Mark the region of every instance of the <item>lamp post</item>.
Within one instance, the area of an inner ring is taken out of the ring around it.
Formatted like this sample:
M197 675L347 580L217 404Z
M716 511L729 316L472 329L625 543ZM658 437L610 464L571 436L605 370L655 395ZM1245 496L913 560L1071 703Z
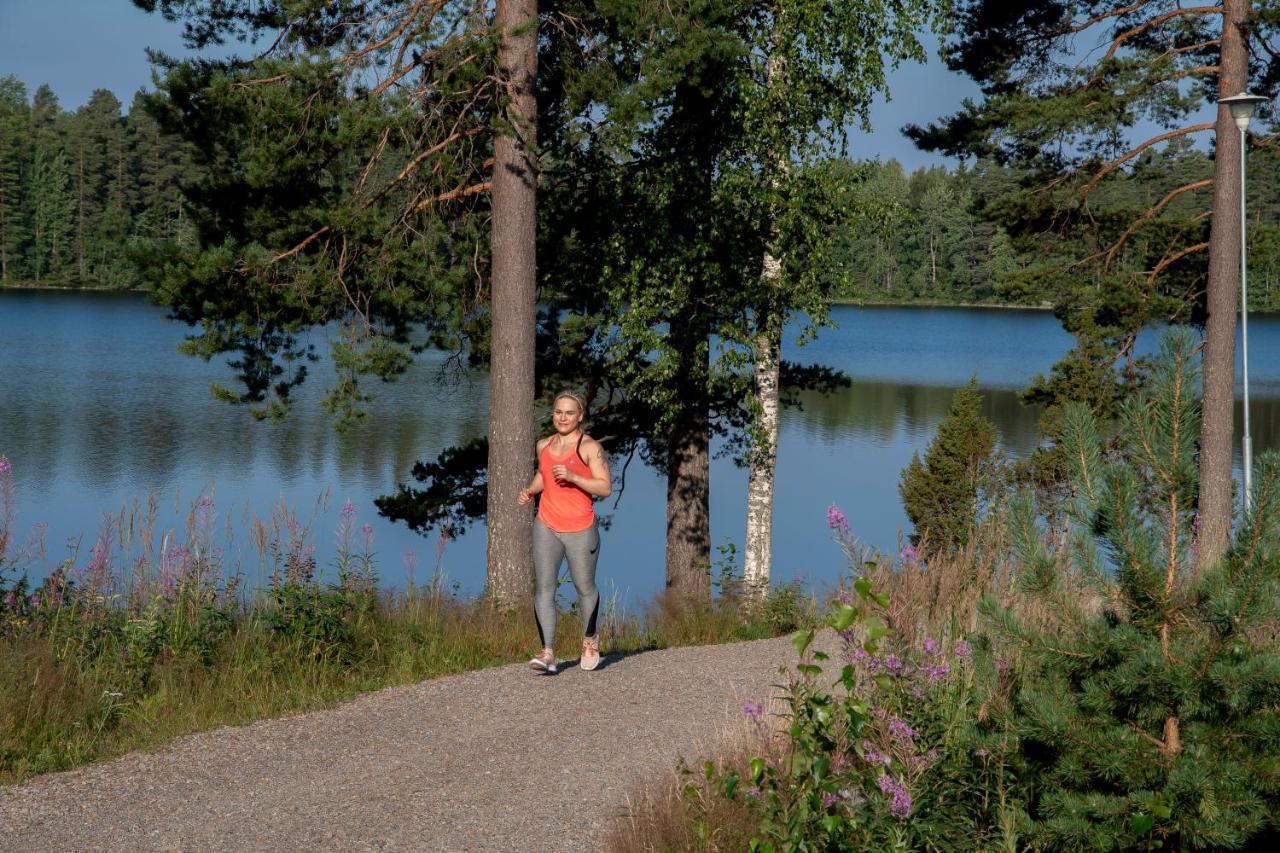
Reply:
M1244 505L1247 514L1251 508L1251 486L1252 452L1249 419L1249 389L1248 366L1247 285L1246 199L1246 163L1247 129L1258 105L1270 100L1264 97L1243 92L1230 97L1219 99L1218 104L1226 106L1240 133L1240 266L1241 288L1243 427L1242 467L1243 471Z

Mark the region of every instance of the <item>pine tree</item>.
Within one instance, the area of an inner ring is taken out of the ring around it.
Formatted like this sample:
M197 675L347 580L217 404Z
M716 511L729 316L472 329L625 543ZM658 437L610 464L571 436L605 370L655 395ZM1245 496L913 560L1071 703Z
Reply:
M0 77L0 281L6 282L22 277L24 268L22 250L27 226L23 198L23 177L29 155L29 146L24 143L28 137L29 115L26 88L15 76Z
M994 424L980 413L982 400L975 377L955 393L950 409L925 453L923 462L917 453L903 473L899 489L907 515L930 552L942 552L963 546L977 522L983 498L991 494L997 482L993 453L995 448L996 430Z
M1029 621L987 600L982 605L999 638L1016 647L1022 674L1008 704L996 698L988 724L1017 734L1027 812L1036 846L1045 849L1238 849L1262 844L1280 804L1280 655L1274 631L1280 609L1280 455L1268 451L1256 463L1253 511L1239 519L1235 542L1223 559L1197 570L1194 552L1199 406L1196 340L1180 328L1166 335L1147 391L1124 401L1116 452L1108 454L1095 416L1080 403L1064 410L1063 437L1074 493L1067 535L1048 544L1029 496L1015 502L1017 574Z

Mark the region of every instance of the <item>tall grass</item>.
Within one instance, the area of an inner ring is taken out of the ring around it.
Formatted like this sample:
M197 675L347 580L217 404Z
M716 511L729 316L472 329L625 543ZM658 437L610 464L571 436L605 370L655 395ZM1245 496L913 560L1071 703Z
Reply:
M500 610L484 598L462 600L449 593L438 570L426 584L394 591L378 586L370 528L357 525L353 506L341 509L331 578L321 578L307 531L287 506L251 523L250 537L257 554L258 585L248 592L243 571L226 566L222 546L231 531L219 532L212 500L203 496L193 504L183 533L155 534L155 498L107 519L84 560L73 555L35 586L28 582L23 565L42 551L38 537L22 549L12 546L12 473L0 456L0 783L14 783L43 772L66 769L205 729L325 707L357 693L525 659L538 645L532 609ZM691 606L660 597L638 614L628 614L606 600L599 625L605 654L777 635L813 618L814 607L793 586L778 591L761 607L747 607L731 583L711 602ZM576 659L583 626L573 608L559 623L556 644L561 656Z

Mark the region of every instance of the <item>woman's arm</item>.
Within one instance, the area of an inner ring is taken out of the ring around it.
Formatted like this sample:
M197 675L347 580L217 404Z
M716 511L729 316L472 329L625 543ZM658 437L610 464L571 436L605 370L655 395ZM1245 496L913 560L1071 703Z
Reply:
M611 494L611 476L606 458L602 446L593 439L584 440L582 449L591 474L590 478L570 472L564 465L553 466L552 471L559 481L568 482L596 497L604 498Z
M544 487L542 476L540 470L535 474L528 487L521 491L518 497L518 505L524 505L531 501L533 496L543 491ZM536 452L540 454L547 443L549 439L544 438L539 440L536 445Z

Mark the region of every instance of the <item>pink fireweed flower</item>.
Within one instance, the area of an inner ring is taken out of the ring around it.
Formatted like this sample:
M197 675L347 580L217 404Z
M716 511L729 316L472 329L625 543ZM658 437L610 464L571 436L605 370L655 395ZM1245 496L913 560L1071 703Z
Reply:
M340 513L344 518L348 518L356 514L356 509L352 501L348 500L343 503Z
M764 713L764 707L762 703L754 700L746 700L743 704L743 712L746 717L756 720L762 719Z
M833 530L840 532L847 532L849 529L849 524L847 516L834 503L827 509L827 522L829 527Z
M12 465L6 456L0 455L0 477L9 476L12 472Z
M893 777L886 773L878 778L877 784L881 791L891 796L890 813L901 821L909 816L912 805L909 793L905 787Z
M930 683L935 683L947 679L950 674L950 666L944 662L936 665L923 667L921 671Z
M963 661L967 661L971 658L972 652L970 646L966 643L962 641L955 644L953 651L956 657Z
M908 724L899 718L895 717L890 720L888 728L891 737L900 741L910 741L914 739L916 735L916 731Z
M916 548L912 545L906 545L900 552L898 556L901 561L910 562L914 562L918 560L918 553Z
M940 647L937 641L931 637L926 637L923 641L923 648L929 655L937 655L940 649Z

